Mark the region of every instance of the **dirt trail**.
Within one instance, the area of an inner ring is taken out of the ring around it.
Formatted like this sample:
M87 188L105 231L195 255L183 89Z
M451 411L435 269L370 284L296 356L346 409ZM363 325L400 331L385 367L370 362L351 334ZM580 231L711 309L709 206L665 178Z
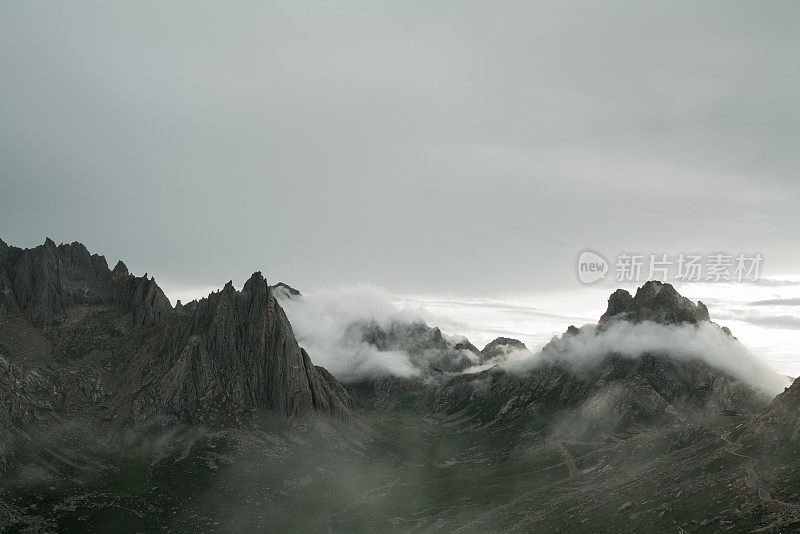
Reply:
M783 502L772 498L770 493L765 489L758 485L759 476L756 472L755 469L759 462L758 458L737 452L742 449L742 445L731 441L724 434L720 437L728 444L732 447L724 450L730 454L740 457L749 459L748 463L744 466L748 476L746 477L745 482L748 488L756 488L760 499L765 502L773 502L790 508L800 509L800 505Z
M571 477L577 477L581 475L581 473L576 464L573 456L569 452L567 448L562 441L556 441L555 445L560 451L564 457L566 465L569 471Z

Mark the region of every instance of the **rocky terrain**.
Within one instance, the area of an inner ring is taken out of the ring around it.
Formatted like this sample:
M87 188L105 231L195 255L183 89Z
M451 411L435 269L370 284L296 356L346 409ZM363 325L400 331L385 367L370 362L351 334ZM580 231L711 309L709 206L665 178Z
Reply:
M43 245L26 251L0 243L0 423L5 429L47 417L80 415L105 422L127 425L165 424L179 422L223 422L249 411L267 410L289 420L317 413L340 419L350 416L351 401L340 385L323 369L314 366L306 352L298 346L288 320L262 275L256 272L238 292L231 283L206 298L173 308L153 278L132 276L121 261L111 271L102 256L91 255L81 243L56 245L50 239Z
M754 413L767 405L768 396L728 373L698 359L682 361L663 353L648 352L632 358L601 347L590 354L591 364L576 365L570 358L571 339L583 334L582 344L587 345L601 332L617 322L640 323L645 321L662 325L693 325L703 322L713 325L721 336L731 336L729 331L710 322L708 311L702 303L694 303L678 294L671 285L648 281L634 296L621 289L610 296L607 310L597 325L587 325L579 329L572 326L560 337L547 344L538 355L531 355L532 364L525 370L502 365L502 356L511 352L528 350L519 340L498 337L482 351L475 350L474 364L492 360L498 363L482 372L457 374L438 382L425 377L402 381L392 377L347 386L368 408L404 407L416 411L431 410L431 415L477 431L501 427L513 427L519 431L564 428L571 432L612 432L636 424L688 422L695 418L731 410L742 413ZM402 336L408 346L414 342L447 355L446 347L430 343L431 330L423 325L414 330L407 327ZM379 349L387 346L386 335L371 339Z
M510 353L517 351L528 351L527 347L520 341L515 339L503 337L498 337L487 344L481 352L482 352L484 359L491 359L506 356Z
M694 303L689 299L680 295L673 286L656 281L651 281L639 288L635 296L631 296L629 292L623 289L616 290L609 298L607 311L601 316L599 323L601 325L620 320L638 323L645 321L651 321L664 324L697 323L710 320L709 312L705 305L701 302Z
M429 326L421 321L408 323L394 321L384 328L374 321L353 323L349 328L352 335L382 351L401 351L409 355L412 364L426 372L440 375L445 372L457 373L484 360L486 356L465 338L453 340L445 338L439 328Z
M748 424L744 435L748 440L761 442L765 447L777 450L787 448L800 449L800 380L795 380L791 385L773 399L771 403Z
M206 298L173 307L152 277L132 275L121 261L114 269L79 243L57 245L49 240L34 249L0 246L0 532L129 532L374 531L709 532L787 532L800 530L800 471L796 466L800 396L797 381L774 399L713 360L673 355L667 346L634 354L622 343L637 327L719 337L725 347L738 345L728 330L711 322L708 308L679 295L671 285L650 281L633 294L618 289L596 325L573 326L535 353L516 340L499 337L482 349L419 321L355 321L347 333L378 351L404 352L420 372L409 377L387 375L342 384L300 347L279 301L304 297L283 282L272 286L257 272L238 291L231 283Z

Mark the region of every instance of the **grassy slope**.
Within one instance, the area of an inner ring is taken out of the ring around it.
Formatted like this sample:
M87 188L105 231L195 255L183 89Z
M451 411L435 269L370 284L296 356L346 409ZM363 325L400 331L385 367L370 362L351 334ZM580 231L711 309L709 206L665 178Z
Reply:
M559 442L519 434L515 428L490 434L460 433L448 427L407 414L363 413L363 420L371 430L354 428L347 435L324 428L298 432L275 420L264 420L246 433L207 433L188 428L167 437L155 434L147 439L101 441L74 430L42 441L44 452L31 450L18 470L0 483L1 501L15 509L18 521L4 526L11 533L39 520L61 532L84 530L127 532L155 531L166 525L171 531L218 531L287 530L359 532L425 530L451 531L464 527L464 531L526 530L584 532L675 532L683 523L687 532L715 532L721 512L741 506L747 497L742 488L743 461L725 453L719 435L732 430L740 418L717 418L705 422L706 429L688 437L681 429L633 429L618 442L611 439L587 442L565 438ZM736 518L737 530L746 531L762 523L758 510L753 516ZM579 473L571 478L563 451L571 455ZM33 466L45 464L53 469L36 472ZM44 461L48 449L60 454ZM704 525L699 522L717 517L717 521Z

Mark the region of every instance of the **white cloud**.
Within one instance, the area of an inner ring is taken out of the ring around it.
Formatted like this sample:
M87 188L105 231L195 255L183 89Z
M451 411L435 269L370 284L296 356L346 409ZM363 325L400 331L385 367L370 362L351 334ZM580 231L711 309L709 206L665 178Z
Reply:
M380 351L347 328L356 322L373 321L385 329L394 322L410 323L426 319L437 324L447 313L446 307L432 306L436 313L431 315L428 303L436 304L435 299L430 301L399 299L378 288L367 286L346 286L307 294L300 298L281 300L299 342L309 353L315 364L324 366L340 380L348 382L384 375L407 377L418 375L425 362L399 350ZM632 324L620 322L600 332L593 324L583 327L577 335L563 337L545 351L512 351L504 356L469 368L466 372L475 373L499 364L511 370L521 371L548 360L560 359L581 367L590 367L608 354L615 353L635 359L646 353L664 354L679 360L699 359L715 367L723 369L769 393L778 393L786 384L785 377L772 371L765 362L752 354L746 346L727 335L710 323L698 325L664 325L653 323ZM546 321L549 329L555 329L556 325L541 317L527 317L527 322ZM463 336L445 334L445 338L454 343ZM491 313L491 309L481 305L473 312ZM435 354L424 354L423 358L435 358ZM471 338L475 331L466 324ZM451 326L460 323L451 321Z
M408 377L418 374L420 370L410 360L408 354L398 351L380 351L375 347L364 342L347 330L349 326L359 321L374 320L382 327L386 327L393 321L412 321L419 318L413 312L399 309L383 291L369 286L346 286L339 288L306 294L298 298L281 300L299 343L306 349L315 364L323 366L341 381L348 382L384 375Z
M647 322L635 324L619 321L602 330L593 325L582 328L577 334L564 336L555 340L540 353L524 358L515 358L503 363L506 368L521 372L544 362L563 361L579 368L589 368L600 363L604 356L614 353L629 358L637 358L649 353L663 355L682 361L701 360L712 366L726 371L760 389L771 394L779 393L789 383L787 378L774 372L761 360L750 353L746 347L711 323L670 325Z

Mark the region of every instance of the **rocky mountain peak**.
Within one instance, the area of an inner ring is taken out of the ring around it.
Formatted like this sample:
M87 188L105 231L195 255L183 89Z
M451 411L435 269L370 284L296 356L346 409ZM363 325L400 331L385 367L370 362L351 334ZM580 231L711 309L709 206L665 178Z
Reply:
M260 271L258 271L253 273L248 281L243 285L243 291L258 294L267 293L269 289L267 282Z
M505 354L513 351L528 350L524 343L516 339L504 337L497 337L485 346L481 352L485 358L491 358Z
M445 337L438 327L430 327L422 319L409 322L394 319L387 324L380 324L374 320L353 322L347 327L346 336L351 339L355 339L373 346L379 351L399 351L407 354L412 364L424 372L432 371L439 374L443 372L460 372L483 358L482 352L463 336Z
M14 319L16 327L41 335L45 330L69 357L62 358L63 363L53 367L50 349L42 349L42 357L26 359L54 382L42 381L41 391L13 392L11 406L29 406L29 400L41 398L41 407L60 405L67 394L55 384L64 377L81 377L85 358L113 357L117 370L102 369L91 384L105 392L107 416L121 421L184 420L217 421L255 411L268 411L290 420L318 413L344 419L349 416L353 401L329 373L313 365L307 353L299 347L285 313L270 292L265 278L256 271L238 292L229 281L222 291L174 310L154 278L133 276L121 260L111 272L103 256L93 255L80 243L56 245L50 240L32 249L0 248L0 326ZM72 403L92 411L95 400L81 398L81 392L89 390L83 385L66 387ZM5 418L9 421L31 416L32 411L21 408ZM0 409L5 397L0 376ZM0 328L0 356L4 339Z
M62 319L65 313L77 306L95 305L107 302L114 298L107 285L110 274L105 258L97 255L92 256L84 246L79 243L57 245L48 237L44 244L31 249L8 247L0 254L0 292L2 296L0 304L6 313L12 314L21 311L28 320L38 325L49 324Z
M298 290L287 284L283 282L278 282L278 283L269 287L275 297L281 300L289 300L298 297L302 296L302 293Z
M221 291L218 293L224 296L227 295L232 295L236 293L237 292L233 284L232 280L228 280L230 281L226 282Z
M633 301L633 297L626 289L618 289L613 293L611 294L608 300L608 305L607 310L604 316L617 316L627 311Z
M127 267L123 261L119 260L114 268L112 272L112 277L126 276L130 274Z
M636 323L644 321L651 321L664 324L697 323L710 320L708 308L701 302L694 303L689 299L680 295L671 284L654 281L648 281L636 291L635 296L631 296L629 292L623 289L618 289L609 297L607 310L600 319L600 325L612 320L624 320Z

